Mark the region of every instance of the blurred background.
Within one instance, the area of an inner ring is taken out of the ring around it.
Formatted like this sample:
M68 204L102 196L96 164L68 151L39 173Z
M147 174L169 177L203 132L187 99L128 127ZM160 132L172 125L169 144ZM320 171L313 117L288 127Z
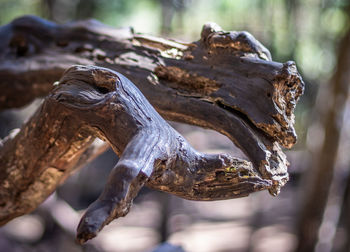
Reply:
M349 1L337 0L178 0L0 0L0 26L5 24L22 15L32 14L61 23L82 19L94 18L113 27L130 26L139 32L186 41L198 40L202 25L209 21L216 22L226 30L245 30L251 33L271 51L274 61L283 62L294 59L306 84L305 92L296 108L296 128L299 139L297 145L286 153L290 162L290 181L282 190L280 196L272 197L266 192L256 193L246 198L213 202L193 202L144 188L136 199L130 213L124 218L118 219L104 229L97 238L83 246L74 244L75 229L83 211L101 192L109 172L118 160L113 151L108 151L69 179L41 207L31 214L16 219L0 229L0 251L175 251L218 252L241 251L253 252L260 251L350 251L350 157L349 153L350 121L349 91L350 77L350 16ZM197 150L214 153L229 153L238 157L245 157L227 138L213 131L176 123L171 123ZM0 113L0 138L6 137L13 128L19 127L41 101L37 101L27 107L19 110L9 110Z

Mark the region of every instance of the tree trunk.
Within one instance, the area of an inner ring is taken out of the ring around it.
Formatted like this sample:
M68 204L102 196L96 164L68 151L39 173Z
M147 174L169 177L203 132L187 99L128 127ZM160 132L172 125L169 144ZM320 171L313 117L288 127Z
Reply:
M67 25L59 25L34 17L24 17L0 28L0 89L0 109L23 106L35 98L49 94L40 108L15 137L5 140L0 150L0 164L1 222L5 223L15 217L33 210L78 166L87 160L87 151L97 152L94 146L89 148L94 138L98 137L108 142L120 157L100 198L89 207L78 228L78 239L81 243L95 236L100 229L112 220L127 213L133 198L144 184L191 200L214 200L241 197L266 188L275 196L288 179L287 167L288 163L280 146L291 148L296 141L293 110L305 86L292 61L284 64L271 61L270 53L247 32L224 32L216 24L208 24L203 27L200 40L189 44L176 42L133 33L128 29L116 30L93 21L78 22ZM138 87L164 119L179 121L213 129L226 135L245 152L251 162L235 159L226 155L208 155L196 152L184 139L163 120L133 83ZM68 69L54 89L52 83L59 79L66 68ZM78 66L69 68L73 64L97 65L88 67Z
M346 34L342 39L338 51L338 55L337 68L334 74L327 91L322 93L323 95L319 97L320 102L323 106L323 111L321 111L322 124L324 132L324 140L319 152L315 153L312 162L310 174L310 178L305 189L305 194L298 227L298 246L297 251L313 251L318 240L318 233L326 205L328 196L330 190L336 162L340 140L341 131L343 124L343 114L349 93L349 88L350 76L349 72L350 66L350 31L349 28Z

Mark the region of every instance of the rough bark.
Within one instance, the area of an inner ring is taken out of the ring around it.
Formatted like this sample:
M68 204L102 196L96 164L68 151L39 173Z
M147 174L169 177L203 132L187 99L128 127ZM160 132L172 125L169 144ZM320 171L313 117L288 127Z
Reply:
M100 198L89 207L78 228L78 239L82 242L94 236L102 227L113 219L126 214L134 197L143 184L193 200L212 200L233 198L245 196L252 192L267 189L275 196L288 179L287 167L288 163L280 146L290 148L296 141L293 110L304 86L293 62L283 64L272 61L269 51L246 32L225 32L213 24L204 25L200 41L187 44L132 33L130 29L116 30L93 21L59 25L34 17L24 17L0 28L0 89L0 109L22 106L38 96L44 96L52 90L52 83L58 79L66 68L73 64L95 65L110 68L86 67L74 67L65 72L59 84L45 100L44 104L15 137L4 142L0 152L1 186L1 222L5 223L16 216L31 211L51 193L70 173L81 162L83 154L96 136L107 141L120 157ZM251 163L223 155L208 155L196 152L184 139L163 120L133 84L137 86L161 115L166 119L188 123L216 130L226 135L242 149L250 159Z
M59 182L67 176L78 161L80 156L93 140L96 135L108 141L120 159L110 176L104 191L98 200L89 207L78 228L78 240L84 241L94 236L106 224L115 218L125 215L138 191L145 183L150 187L169 192L188 199L203 200L228 199L245 196L252 192L272 187L271 181L262 179L248 162L232 158L226 155L208 155L196 152L153 108L133 84L121 74L102 68L80 66L69 68L60 81L60 83L45 100L44 104L31 119L13 139L8 138L1 150L0 165L3 169L1 176L1 221L5 222L20 214L32 210L54 190Z

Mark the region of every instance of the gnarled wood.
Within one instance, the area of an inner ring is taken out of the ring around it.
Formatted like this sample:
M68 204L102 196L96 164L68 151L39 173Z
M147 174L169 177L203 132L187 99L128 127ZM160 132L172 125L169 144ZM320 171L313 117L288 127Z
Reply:
M193 200L210 200L232 198L246 195L257 190L267 189L275 196L288 179L287 167L288 163L280 146L290 148L296 141L293 110L305 86L293 62L281 63L273 62L267 49L246 32L224 32L216 24L208 24L203 27L200 40L189 44L176 42L134 33L128 29L117 30L93 21L78 22L65 25L59 25L34 17L24 17L0 28L0 89L0 109L22 106L36 97L48 94L52 88L52 83L60 78L64 70L73 64L95 65L110 68L80 67L70 68L33 118L22 129L14 139L6 141L0 151L0 168L5 171L1 181L0 190L5 198L12 199L3 203L3 223L18 215L32 210L64 179L77 164L82 164L78 160L96 136L108 141L121 158L111 176L104 192L98 201L89 208L79 227L78 236L81 241L91 238L107 223L113 219L126 213L134 196L143 184ZM128 78L135 84L165 119L178 121L213 129L226 135L245 152L251 162L237 160L226 155L206 155L197 152L159 116ZM15 181L20 183L19 190L10 191ZM27 147L34 145L37 151L33 152ZM27 196L31 194L37 194L32 201ZM40 136L40 140L29 140L34 136Z
M271 57L267 49L246 32L224 32L216 24L208 24L203 27L200 41L186 44L133 33L130 29L114 29L94 21L77 22L66 25L59 25L28 15L0 28L1 45L0 62L0 87L4 91L0 96L0 108L20 106L37 96L46 94L51 88L51 83L59 78L65 69L72 64L87 64L107 67L122 73L134 83L163 117L169 120L179 121L213 129L226 135L242 149L265 178L274 178L276 187L271 192L275 195L287 179L285 156L276 142L289 149L296 141L296 135L293 127L294 119L293 111L296 103L303 90L304 85L294 63L290 62L283 64L270 61Z
M140 92L129 80L120 74L104 68L76 66L67 70L59 84L45 100L44 104L15 137L4 142L4 146L0 151L0 166L5 171L1 175L1 203L0 219L3 224L12 218L36 208L56 187L68 175L83 153L96 136L108 141L120 158L116 166L112 171L104 191L98 200L89 207L78 228L78 239L81 243L95 236L100 229L115 218L126 215L133 199L144 184L188 199L199 200L211 200L235 198L245 196L250 193L272 187L272 181L261 178L249 162L233 158L227 155L210 155L197 152L157 113Z

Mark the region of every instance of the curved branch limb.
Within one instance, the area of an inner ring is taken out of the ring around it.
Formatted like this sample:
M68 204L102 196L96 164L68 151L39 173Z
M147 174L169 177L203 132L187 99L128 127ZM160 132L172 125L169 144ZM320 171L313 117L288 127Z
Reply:
M5 213L4 222L31 209L41 202L74 167L95 136L108 141L116 153L125 155L128 161L126 149L136 136L144 134L145 129L151 129L147 136L161 140L154 150L149 173L140 172L143 168L128 162L115 168L101 198L103 202L111 202L102 207L102 218L92 212L101 208L101 203L97 203L89 209L79 228L78 239L82 242L92 237L107 223L115 217L122 216L140 187L145 183L151 187L172 193L185 198L197 200L225 199L245 196L252 192L265 189L276 195L288 179L287 167L288 163L279 145L290 148L296 141L293 111L304 85L293 62L283 64L271 61L269 52L248 33L225 32L213 25L204 25L201 40L190 44L178 43L142 35L137 35L125 30L116 30L94 22L81 22L62 26L32 17L25 17L0 28L1 43L0 84L3 90L11 90L5 87L11 83L17 91L24 91L22 100L11 100L17 92L1 93L0 98L0 108L22 105L34 97L46 94L51 88L51 84L72 63L93 64L110 68L124 74L136 84L164 118L214 129L226 135L246 153L252 164L223 155L204 155L193 150L181 136L168 126L131 82L122 75L104 68L88 67L75 67L68 70L40 110L24 128L15 139L5 143L0 153L5 169L16 166L15 159L19 159L29 153L36 162L22 165L19 170L27 169L30 174L47 177L48 163L61 173L47 182L49 190L33 190L29 192L39 196L30 202L31 207L19 206L12 202L14 208L8 207L16 214L11 217ZM27 146L33 135L41 136L49 142L52 136L64 136L57 146L55 138L47 148L44 140L35 147L41 150L34 155L28 149L15 155L10 153L16 147ZM10 180L24 182L22 190L14 190L15 201L25 195L26 186L39 184L34 188L44 188L44 181L33 177L28 179L5 172L4 178L14 176ZM57 134L59 127L48 130L48 125L61 123L66 131L70 122L78 126L70 129L73 135ZM125 197L117 202L106 201L107 196ZM57 114L57 120L42 121L40 126L40 119ZM116 186L124 174L126 179L124 186ZM58 158L50 160L41 157L52 157L53 153L59 153ZM33 171L34 166L38 167L38 173ZM142 150L140 155L149 152ZM10 186L4 182L5 189Z
M76 99L73 104L71 94L67 94L66 88L75 85L81 81L88 83L92 80L84 80L88 75L96 81L101 81L106 76L112 80L118 78L117 96L113 96L113 102L109 100L109 104L97 109L79 110L80 118L88 118L90 124L95 124L91 121L95 114L102 115L99 111L103 111L103 115L117 113L117 118L106 124L97 125L100 132L111 143L113 148L118 152L122 151L119 162L113 170L107 183L104 191L96 202L91 205L82 219L78 228L77 240L81 243L95 236L104 226L114 219L127 214L133 199L145 182L150 186L188 199L199 200L227 199L245 196L252 192L272 188L272 182L261 178L248 162L238 161L228 156L222 155L206 155L195 151L184 138L169 126L159 115L130 81L120 74L100 68L93 68L75 67L67 71L65 76L61 79L61 83L70 84L56 90L55 95L62 101L70 103L65 106L70 106L75 109L82 106L77 106ZM124 151L120 146L119 142L125 142L120 135L115 134L115 127L120 128L126 124L129 129L122 133L129 139ZM98 87L104 84L105 88L110 89L106 81L98 83ZM220 179L223 171L227 177L224 182ZM90 103L87 101L79 101L83 104ZM206 190L211 187L217 187L213 190ZM128 131L132 132L129 136Z
M247 196L253 192L271 188L273 182L261 178L249 162L233 158L227 155L209 155L197 152L188 144L184 138L163 121L159 126L143 129L129 142L116 166L112 171L104 190L98 199L91 204L82 218L77 231L77 239L80 244L96 236L102 228L113 220L127 214L134 198L145 183L152 188L171 193L184 198L194 200L210 200L229 199ZM159 130L159 135L152 133Z
M184 116L192 117L191 123L196 124L196 114L173 109L164 110L168 103L164 100L164 94L174 97L175 105L177 98L194 99L201 104L208 102L215 106L217 110L223 109L243 114L256 127L285 147L291 148L296 141L293 110L304 88L304 84L293 62L280 63L271 61L270 52L248 32L225 32L216 24L204 24L200 40L189 44L179 43L159 38L137 34L127 29L114 29L97 22L82 21L65 25L58 25L35 17L27 16L15 20L11 23L0 28L1 45L0 86L12 85L13 89L3 88L4 92L0 96L0 108L21 106L37 96L48 94L51 84L60 77L64 70L73 64L96 65L110 68L122 73L135 83L155 107L166 119L168 115L174 120L181 121ZM16 99L20 93L21 99Z
M65 179L96 136L106 140L121 158L111 173L104 191L96 202L91 205L82 219L78 229L78 239L81 243L95 236L99 230L115 218L126 215L133 199L144 184L191 200L212 200L242 197L256 191L273 188L273 181L262 178L249 162L238 160L226 155L209 155L200 153L194 150L181 135L174 130L153 108L139 91L130 81L120 74L104 68L75 66L67 70L56 87L35 115L24 127L14 139L6 141L0 152L0 163L5 169L1 179L2 206L0 213L2 224L17 216L33 210L39 204L55 189L59 182ZM36 152L30 152L29 141L35 148ZM14 184L22 186L18 187L9 186ZM41 139L33 142L33 138ZM27 155L32 155L28 160Z
M157 150L156 141L163 136L156 137L148 130L141 129L141 132L134 136L123 152L117 164L111 172L105 188L99 198L93 203L89 207L79 223L77 234L77 239L80 244L89 239L93 238L106 224L110 223L113 219L124 216L128 213L134 198L149 177L151 176L155 162L164 154Z
M303 90L304 84L293 62L279 63L271 61L270 52L248 32L225 32L217 24L204 24L200 40L189 44L181 43L135 33L127 29L115 29L93 21L84 21L63 25L59 25L34 17L27 17L16 19L10 24L0 28L0 35L3 39L0 66L0 86L15 82L14 89L3 88L6 92L0 95L0 107L21 105L26 101L51 89L51 83L59 77L65 68L73 63L98 65L113 69L127 76L142 92L156 109L165 119L188 123L215 130L225 134L240 147L263 177L274 181L274 187L269 190L274 195L278 194L280 187L284 185L288 179L287 167L288 163L280 146L291 148L296 141L293 110ZM16 90L12 93L6 93L9 90ZM14 98L21 96L20 101Z

